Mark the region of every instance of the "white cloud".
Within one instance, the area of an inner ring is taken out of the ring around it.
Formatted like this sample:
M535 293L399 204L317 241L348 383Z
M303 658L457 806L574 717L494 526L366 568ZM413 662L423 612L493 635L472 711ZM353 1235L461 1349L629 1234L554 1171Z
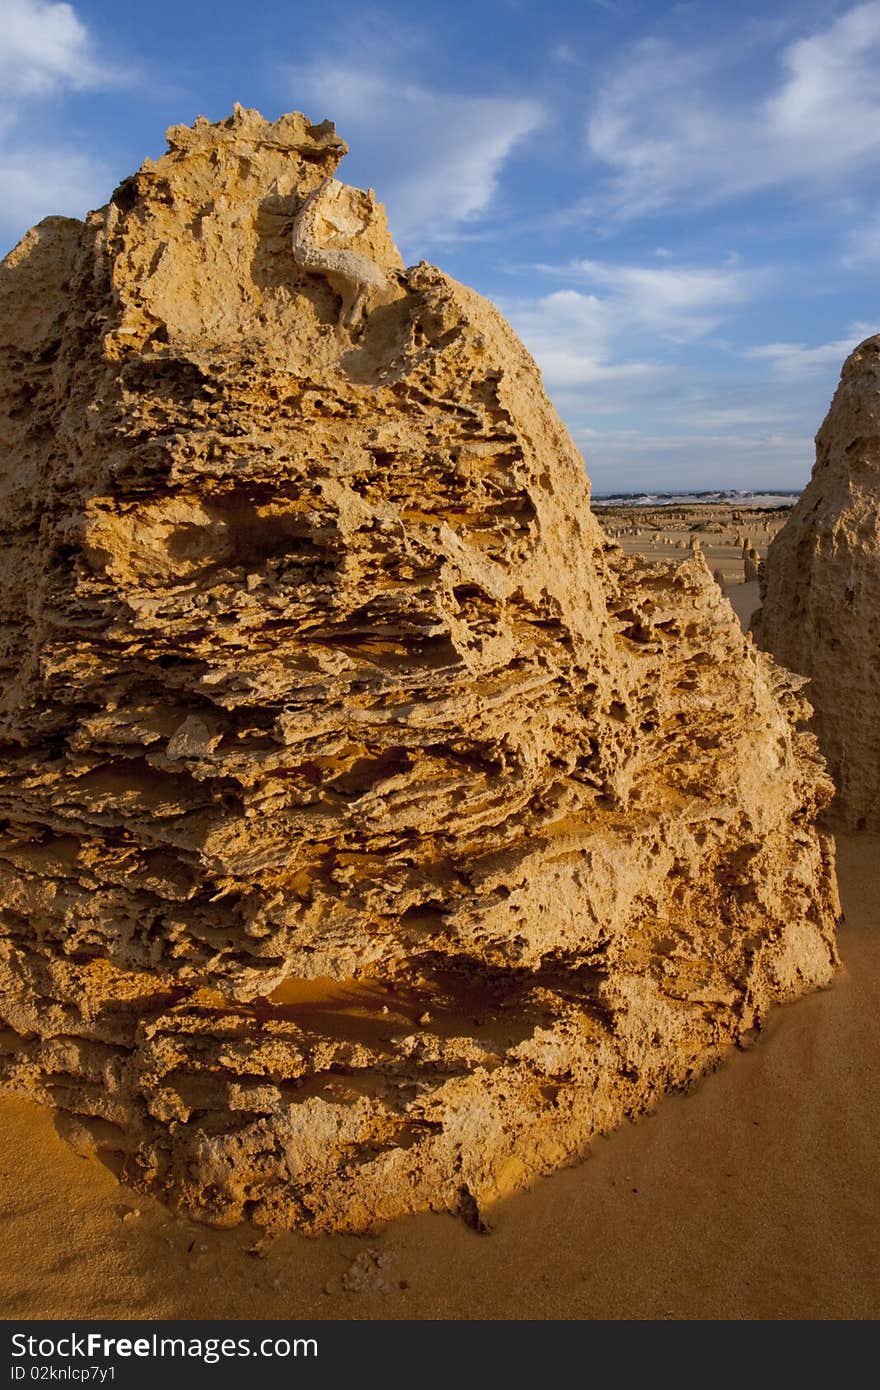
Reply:
M842 362L852 347L871 330L867 324L850 324L848 338L814 347L793 343L771 343L744 350L726 346L720 373L717 334L705 350L701 344L723 319L737 317L750 298L762 296L768 273L744 268L729 257L716 266L638 265L582 260L538 270L589 282L580 287L564 287L534 300L501 305L542 369L546 386L584 452L589 473L598 491L738 486L759 488L800 487L812 466L813 448L808 432L820 422Z
M2 197L0 227L24 230L50 213L81 217L88 209L105 203L111 184L111 174L103 164L87 156L69 151L34 148L11 153L0 147L0 193Z
M463 96L432 90L379 71L370 71L352 63L317 63L289 70L289 89L296 103L319 119L329 111L343 135L370 163L378 193L388 209L391 231L401 242L425 244L442 239L464 223L486 213L495 198L502 168L515 146L541 124L545 116L541 105L525 98L490 96Z
M71 5L40 0L4 0L0 30L0 76L7 104L0 107L0 230L12 237L22 234L28 226L50 213L80 215L103 200L111 180L104 164L60 141L35 146L16 138L18 122L27 111L59 91L112 87L131 75L112 71L100 62L93 39Z
M782 342L754 346L744 351L743 356L750 359L766 360L776 376L787 379L797 379L807 377L819 372L825 372L830 367L842 367L846 358L860 342L877 330L864 322L851 325L847 337L811 347L800 343Z
M594 285L607 288L611 295L609 306L624 328L651 331L673 340L691 340L713 330L733 306L743 303L753 295L763 277L756 272L727 268L621 265L585 259L572 262L572 270Z
M872 0L845 13L821 33L796 41L783 51L782 63L787 75L778 90L767 99L762 110L777 141L808 170L812 166L875 159L880 145L880 134L874 125L880 112L880 101L876 89L880 51L880 5Z
M658 381L672 370L670 363L656 360L658 352L667 356L669 344L695 341L713 330L735 307L746 301L762 281L761 274L732 267L716 268L624 265L580 259L562 267L538 266L539 270L559 276L587 281L593 287L587 292L571 288L561 289L532 301L509 302L502 306L541 368L550 392L567 392L579 387L599 387L591 408L605 408L609 398L607 387L639 380L641 387ZM647 359L629 360L633 343L650 352Z
M773 186L842 185L852 174L880 162L880 0L871 0L846 12L818 33L797 40L781 50L775 83L751 99L739 97L726 50L703 48L682 49L654 39L641 42L600 91L587 127L592 153L616 171L604 198L620 215L631 216L661 207L683 196L704 204Z
M0 77L6 94L40 95L62 86L81 89L103 84L108 76L99 64L90 36L71 5L66 3L51 3L47 0L4 0L2 23L0 27Z
M654 361L612 361L616 335L607 300L567 288L531 301L505 304L501 306L541 369L548 392L559 393L589 387L603 388L637 378L652 378L665 369Z

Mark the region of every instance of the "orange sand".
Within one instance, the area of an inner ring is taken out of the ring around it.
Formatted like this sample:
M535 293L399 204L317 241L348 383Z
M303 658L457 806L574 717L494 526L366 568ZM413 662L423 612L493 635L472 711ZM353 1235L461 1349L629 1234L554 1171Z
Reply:
M492 1235L479 1236L452 1217L424 1216L395 1223L375 1238L281 1236L250 1255L259 1235L248 1227L221 1232L179 1221L157 1204L128 1193L100 1163L78 1157L54 1132L51 1114L25 1101L1 1100L0 1296L5 1317L31 1317L577 1318L874 1318L880 1315L880 974L880 904L876 890L880 837L852 836L839 843L841 883L846 919L839 938L845 966L833 988L775 1012L762 1039L684 1096L666 1098L656 1113L596 1142L588 1160L498 1207Z

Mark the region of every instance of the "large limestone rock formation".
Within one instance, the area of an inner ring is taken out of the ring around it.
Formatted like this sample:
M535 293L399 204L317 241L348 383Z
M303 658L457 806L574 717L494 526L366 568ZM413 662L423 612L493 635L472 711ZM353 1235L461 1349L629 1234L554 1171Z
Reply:
M345 148L330 126L238 110L229 121L170 130L168 155L144 167L84 223L50 218L31 231L2 266L3 699L0 762L3 1079L66 1113L68 1130L120 1162L127 1178L207 1219L359 1230L406 1210L448 1207L479 1223L488 1202L579 1154L592 1136L706 1070L776 1002L827 982L835 964L831 852L812 822L830 793L794 683L744 637L700 556L655 565L623 556L592 519L582 461L546 398L534 363L492 305L425 263L405 272L373 198L331 179Z
M811 678L807 693L815 711L815 728L837 790L829 821L850 829L880 831L880 335L865 340L847 359L830 410L816 438L816 460L811 478L785 526L770 545L762 581L762 607L752 620L757 642L792 670Z

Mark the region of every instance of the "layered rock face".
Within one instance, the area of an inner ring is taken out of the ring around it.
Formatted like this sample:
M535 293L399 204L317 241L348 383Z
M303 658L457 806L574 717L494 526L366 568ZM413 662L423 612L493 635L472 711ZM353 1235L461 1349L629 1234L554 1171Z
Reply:
M850 829L880 832L880 335L865 340L847 359L830 410L816 438L816 461L809 483L770 548L762 581L762 606L752 622L757 642L793 670L809 677L808 695L815 712L815 726L837 793L829 813L830 823Z
M86 224L51 218L30 232L2 266L3 694L0 770L1 1074L6 1085L60 1108L69 1131L120 1163L124 1176L209 1221L357 1230L418 1208L454 1209L478 1225L491 1201L581 1153L591 1137L710 1067L773 1003L827 982L835 965L833 865L813 820L830 793L796 682L745 639L701 557L653 564L622 555L593 520L582 461L544 395L536 366L493 306L428 264L405 271L373 198L331 179L344 150L332 127L238 110L228 122L170 130L168 154L127 181Z

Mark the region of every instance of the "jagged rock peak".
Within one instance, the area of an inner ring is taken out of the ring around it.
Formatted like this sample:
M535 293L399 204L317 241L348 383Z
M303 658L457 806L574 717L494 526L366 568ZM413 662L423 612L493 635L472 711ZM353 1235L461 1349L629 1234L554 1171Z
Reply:
M317 156L323 161L328 153L337 162L348 152L348 145L337 135L334 123L327 119L315 125L301 112L286 113L274 122L267 121L258 110L235 103L231 116L216 124L200 116L192 126L180 125L169 127L166 133L169 152L189 152L205 149L213 151L226 142L278 147L295 151L307 159Z
M374 197L332 179L342 147L329 127L241 112L216 127L199 122L83 223L52 218L30 233L0 268L4 354L0 379L0 668L0 1071L6 1084L59 1108L70 1130L116 1157L129 1181L169 1197L203 1219L360 1231L401 1212L446 1207L479 1224L491 1201L578 1155L593 1136L703 1072L775 1002L827 982L835 963L832 847L812 824L829 791L796 682L746 640L700 555L653 564L625 556L597 527L581 458L545 395L536 365L493 305L428 264L404 269Z

